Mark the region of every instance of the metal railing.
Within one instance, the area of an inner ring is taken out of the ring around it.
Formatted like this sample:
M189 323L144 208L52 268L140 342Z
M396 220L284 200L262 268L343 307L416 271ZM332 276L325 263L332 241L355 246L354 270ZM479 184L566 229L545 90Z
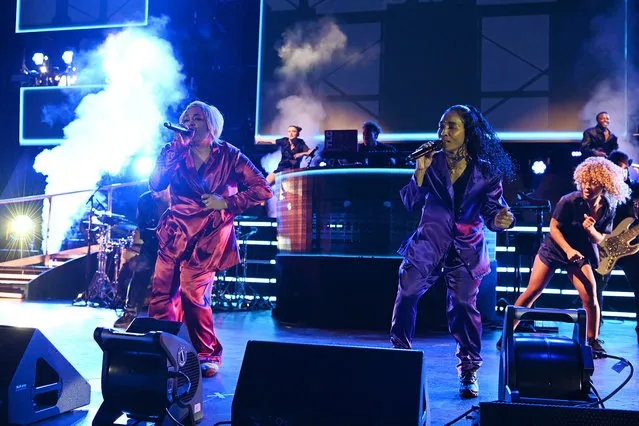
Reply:
M49 244L50 220L52 211L53 199L56 197L84 193L107 192L107 213L112 213L113 199L113 195L115 191L123 188L143 185L148 183L148 179L139 181L120 183L107 185L91 189L81 190L52 194L48 194L20 197L5 199L0 199L0 206L27 202L48 200L48 213L44 229L47 229L43 238L42 251L46 260L49 256Z

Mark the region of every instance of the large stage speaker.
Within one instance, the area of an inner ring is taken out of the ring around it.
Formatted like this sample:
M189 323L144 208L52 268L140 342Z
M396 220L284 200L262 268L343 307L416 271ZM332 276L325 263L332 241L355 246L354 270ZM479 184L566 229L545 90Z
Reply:
M424 425L428 419L428 398L423 367L423 355L422 351L356 347L314 345L253 341L248 341L232 405L232 422L233 426L318 425Z
M90 385L38 329L15 327L0 325L0 424L29 424L90 404Z
M479 403L480 408L479 425L484 426L499 426L503 425L534 426L540 425L549 426L634 426L639 424L639 411L605 409L590 407L576 407L556 405L508 403L496 401L494 402L483 402Z

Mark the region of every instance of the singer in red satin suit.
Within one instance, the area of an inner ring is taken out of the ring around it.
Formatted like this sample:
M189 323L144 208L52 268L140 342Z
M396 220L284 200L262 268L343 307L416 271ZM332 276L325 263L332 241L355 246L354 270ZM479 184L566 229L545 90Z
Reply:
M489 123L476 107L456 104L445 111L439 123L438 137L443 141L443 149L417 159L415 172L409 183L399 192L407 210L421 211L421 219L417 229L402 245L399 252L404 258L399 270L399 281L391 328L391 343L395 348L410 349L414 333L418 301L443 273L447 286L447 317L450 332L457 342L458 371L460 379L460 395L466 399L478 396L477 371L481 365L481 316L476 307L476 300L481 279L490 272L490 263L484 239L484 225L494 232L513 227L514 219L503 197L502 178L512 178L515 173L515 166L502 147L499 139Z
M159 250L153 279L149 315L158 319L185 322L192 342L198 352L203 376L210 377L216 373L222 361L222 346L215 335L211 306L211 294L216 272L240 263L233 221L235 215L272 197L270 187L260 172L240 150L219 138L223 128L224 119L218 109L205 103L197 101L190 104L180 117L181 124L192 130L192 134L184 136L176 132L174 141L162 150L150 179L150 188L157 192L170 186L171 207L161 218L158 227ZM238 193L238 184L244 189Z

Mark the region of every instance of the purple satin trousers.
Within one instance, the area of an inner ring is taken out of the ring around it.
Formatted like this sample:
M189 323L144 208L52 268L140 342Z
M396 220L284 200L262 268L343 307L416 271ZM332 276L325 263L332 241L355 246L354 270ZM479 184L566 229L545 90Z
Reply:
M181 262L177 261L160 251L157 258L154 276L152 282L152 294L149 306L149 316L157 319L184 322L188 330L193 345L198 353L200 361L213 361L221 364L223 352L223 348L216 336L214 328L211 305L211 294L215 274L198 268L193 268L185 261Z
M415 266L405 260L401 264L399 271L399 284L393 313L391 331L391 342L395 348L410 349L414 335L418 302L421 297L438 279L443 272L447 286L447 317L449 330L457 343L457 349L456 356L460 359L457 368L460 375L467 372L476 371L481 366L482 360L480 353L482 328L481 315L476 306L476 301L481 279L473 279L468 269L455 250L451 249L445 261L427 275L423 275Z

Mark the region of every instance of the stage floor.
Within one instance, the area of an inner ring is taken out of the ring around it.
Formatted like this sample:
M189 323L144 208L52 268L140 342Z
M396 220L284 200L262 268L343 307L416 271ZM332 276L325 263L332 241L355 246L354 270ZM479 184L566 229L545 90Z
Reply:
M281 342L379 347L389 347L387 334L341 330L324 330L281 326L271 316L271 311L248 312L215 313L215 324L218 335L224 346L225 358L219 373L214 378L204 379L203 394L204 419L201 425L212 426L215 422L231 420L231 405L247 340L260 340ZM101 375L102 351L92 338L95 327L111 327L117 316L113 310L73 306L69 303L45 303L0 301L0 324L38 328L89 382L92 390L91 404L66 414L42 421L39 425L90 425L101 402ZM497 399L499 354L494 345L500 334L499 330L484 330L483 341L484 364L479 373L480 397L472 400L462 400L458 395L458 381L456 373L455 343L447 333L431 333L419 336L414 343L414 348L425 352L425 369L428 388L431 425L442 425L453 420L467 410L482 401L492 401ZM601 335L608 353L626 358L635 365L639 366L639 348L635 331L636 321L605 320ZM616 361L611 359L595 360L594 383L601 396L605 397L627 377L628 368L617 374L612 368ZM639 410L639 379L634 378L606 404L606 408ZM393 365L382 365L370 374L381 375L393 375ZM560 323L560 334L569 335L569 325ZM471 424L470 420L463 420L456 424ZM391 390L380 389L381 394Z

